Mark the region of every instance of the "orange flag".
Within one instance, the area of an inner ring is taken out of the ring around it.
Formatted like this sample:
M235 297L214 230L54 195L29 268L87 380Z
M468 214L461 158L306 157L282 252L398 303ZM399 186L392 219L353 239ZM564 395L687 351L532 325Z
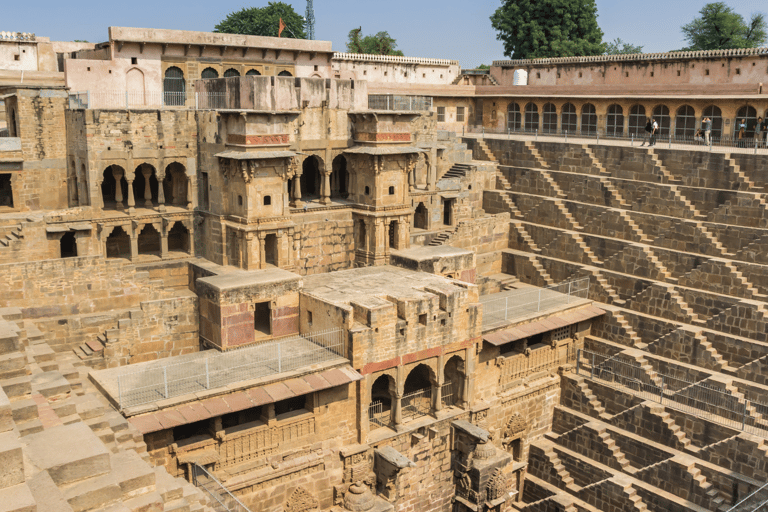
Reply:
M279 26L278 37L282 37L281 36L282 31L286 28L286 26L281 17L279 20Z

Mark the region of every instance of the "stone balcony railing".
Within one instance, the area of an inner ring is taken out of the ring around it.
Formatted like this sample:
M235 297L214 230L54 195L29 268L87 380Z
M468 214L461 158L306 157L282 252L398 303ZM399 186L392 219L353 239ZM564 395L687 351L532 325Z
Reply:
M18 32L0 31L0 42L5 41L35 41L36 37L34 33Z

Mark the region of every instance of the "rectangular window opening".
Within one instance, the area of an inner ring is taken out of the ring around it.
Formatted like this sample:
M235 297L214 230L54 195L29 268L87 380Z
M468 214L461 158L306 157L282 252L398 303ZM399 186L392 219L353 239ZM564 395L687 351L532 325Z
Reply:
M419 317L419 323L422 325L426 326L427 324L427 314L420 314Z
M136 65L138 64L138 60L137 57L132 57L131 59L131 63L132 65Z
M456 120L458 122L464 122L465 120L465 107L457 107Z
M307 316L308 326L312 326L313 324L313 314L311 311L307 311Z
M258 303L254 303L254 330L256 331L256 335L269 336L271 335L271 316L270 301Z
M437 109L437 122L445 122L445 107L443 106L438 106Z
M291 413L302 412L306 412L306 395L302 395L279 401L275 403L275 416L277 417Z
M12 175L10 174L0 174L0 207L14 208L12 186L11 179Z

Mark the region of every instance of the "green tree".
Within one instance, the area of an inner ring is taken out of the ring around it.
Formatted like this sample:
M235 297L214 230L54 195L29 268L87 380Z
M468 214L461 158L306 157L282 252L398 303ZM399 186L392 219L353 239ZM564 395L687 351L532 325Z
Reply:
M606 48L605 55L633 54L642 53L643 46L638 46L625 42L619 38L618 38L613 41L606 43Z
M503 41L505 55L516 59L600 55L604 53L606 46L602 43L603 33L597 22L597 8L594 0L502 0L502 4L491 17L492 26L497 32L497 39Z
M397 45L396 40L389 35L387 31L381 31L374 35L370 35L361 37L361 28L350 30L348 36L347 51L352 53L404 56L402 51L396 49Z
M490 69L490 66L484 64L480 64L476 69L481 69L486 70Z
M281 36L291 38L306 39L304 21L303 17L296 13L291 5L281 2L268 2L268 6L244 8L239 11L230 13L227 17L215 26L213 32L278 37L279 21L282 17L286 27Z
M680 28L689 44L684 50L705 50L739 48L752 48L760 46L766 42L767 32L765 16L761 13L756 13L752 15L749 23L745 22L744 18L723 2L716 2L705 5L699 12L700 16L695 18L689 23Z

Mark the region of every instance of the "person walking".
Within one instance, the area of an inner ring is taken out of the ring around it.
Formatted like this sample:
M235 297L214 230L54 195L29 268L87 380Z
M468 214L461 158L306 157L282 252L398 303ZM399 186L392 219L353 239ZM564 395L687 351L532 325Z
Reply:
M741 119L738 125L737 126L738 132L737 139L738 137L737 147L741 148L742 146L743 148L743 140L745 136L746 130L746 123L745 119Z
M656 139L659 128L659 126L654 117L651 120L651 127L650 140L649 147L654 146L656 142Z
M712 121L709 117L705 117L703 121L704 125L704 129L706 145L711 145L711 139Z
M645 128L645 134L641 146L644 146L649 139L652 130L652 126L651 119L647 117L647 122Z
M755 127L755 137L754 135L756 147L758 147L762 144L764 136L763 137L764 129L764 122L762 117L758 117Z

